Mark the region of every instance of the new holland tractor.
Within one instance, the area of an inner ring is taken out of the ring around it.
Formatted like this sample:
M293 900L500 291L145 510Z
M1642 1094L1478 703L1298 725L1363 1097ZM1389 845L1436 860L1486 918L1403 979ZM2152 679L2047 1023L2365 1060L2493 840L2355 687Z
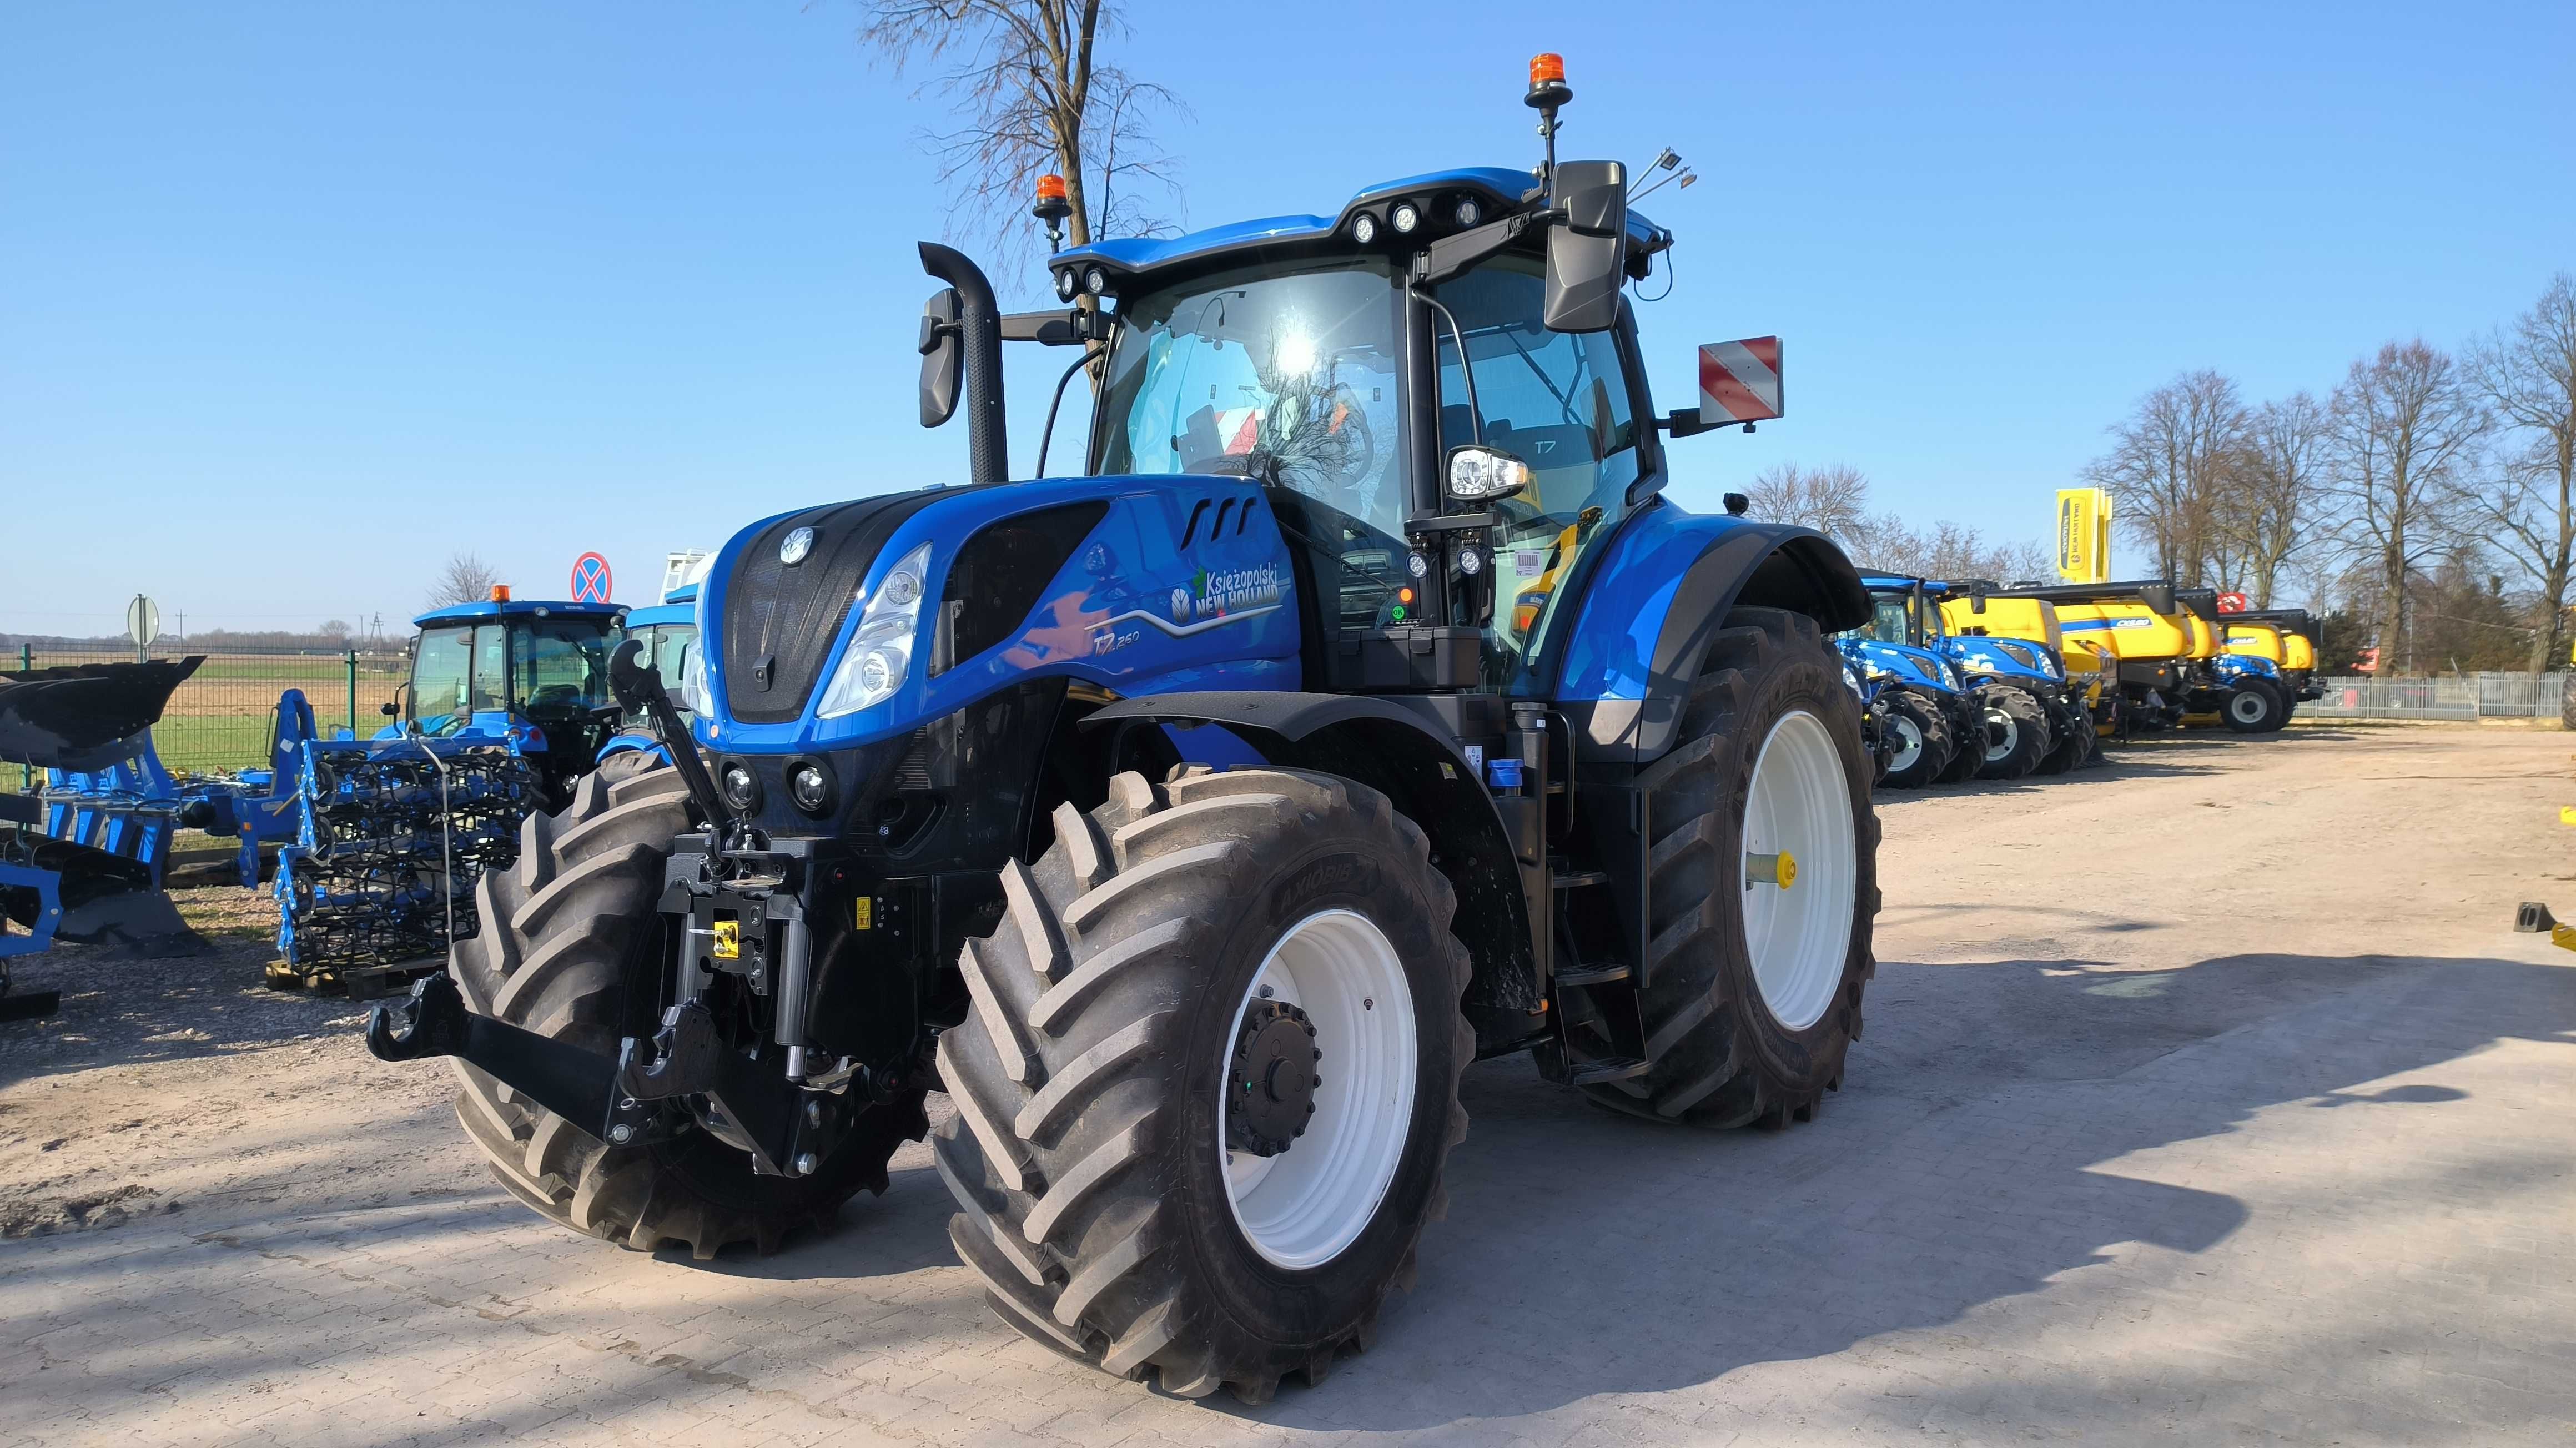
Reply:
M1985 596L1993 586L1983 582L1947 582L1913 579L1923 639L1956 662L1986 706L1988 740L1978 777L1996 779L2065 773L2095 757L2099 751L2081 686L2071 683L2059 650L2046 644L1992 635L1979 625ZM2028 723L2035 709L2043 726L2034 730ZM1954 609L1971 622L1953 623Z
M2237 733L2272 733L2285 726L2296 700L2273 659L2256 653L2229 651L2222 640L2223 617L2217 605L2217 589L2207 587L2175 590L2192 635L2191 661L2185 673L2184 701L2188 724L2220 723Z
M925 1131L925 1092L949 1097L931 1154L957 1205L951 1240L1011 1327L1112 1374L1256 1402L1372 1340L1388 1288L1411 1280L1421 1231L1447 1207L1443 1165L1466 1129L1457 1083L1470 1059L1528 1051L1544 1076L1645 1120L1719 1126L1805 1121L1840 1083L1871 969L1877 839L1857 704L1824 637L1870 617L1852 564L1818 533L1686 511L1661 495L1685 465L1671 445L1741 414L1654 410L1624 283L1647 276L1674 238L1629 210L1620 164L1550 160L1535 170L1456 169L1370 186L1333 211L1076 248L1049 259L1060 310L1004 316L974 262L925 243L924 422L966 413L968 478L763 518L720 550L696 600L700 653L679 684L690 724L630 641L611 666L620 692L698 748L608 762L560 812L530 818L518 864L479 883L484 931L368 1030L378 1056L456 1058L462 1122L504 1183L547 1217L633 1248L770 1245L886 1182L889 1155ZM1005 340L1065 344L1101 386L1076 471L1012 480L1000 363ZM1529 92L1547 133L1570 90L1543 56ZM1504 589L1554 570L1556 583L1527 614Z
M2053 711L2051 721L2057 747L2066 751L2062 760L2054 757L2042 766L2043 773L2103 762L2099 739L2115 727L2118 688L2104 688L2105 675L2112 672L2100 650L2066 640L2054 605L2043 599L1996 597L1993 584L1948 585L1939 602L1943 633L1956 644L1989 639L2009 657L2028 664L2054 682L2030 684ZM2069 741L2081 739L2081 748L2069 748Z
M1901 788L1970 778L2017 779L2037 771L2061 772L2082 757L2059 722L2065 683L2049 664L2015 655L2004 643L1984 638L1950 638L1943 629L1939 602L1954 588L1907 575L1863 574L1875 611L1869 626L1839 641L1887 703L1890 728L1898 739L1885 782Z

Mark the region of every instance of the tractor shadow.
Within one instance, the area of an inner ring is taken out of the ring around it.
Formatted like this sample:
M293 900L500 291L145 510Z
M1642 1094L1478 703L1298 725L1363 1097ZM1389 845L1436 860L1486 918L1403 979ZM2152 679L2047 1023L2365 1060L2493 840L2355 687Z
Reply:
M2137 1179L2107 1165L2135 1152L2233 1132L2266 1107L2441 1112L2466 1094L2439 1084L2367 1085L2516 1039L2576 1044L2576 999L2567 970L2501 960L2237 955L2164 971L2105 970L2098 961L2028 959L1969 965L1883 964L1849 1080L1811 1123L1775 1134L1664 1129L1591 1107L1510 1059L1478 1066L1465 1081L1472 1131L1450 1164L1451 1218L1425 1235L1419 1291L1390 1300L1379 1343L1315 1393L1292 1381L1266 1408L1218 1407L1274 1427L1402 1432L1540 1413L1601 1394L1646 1394L1705 1385L1745 1365L1831 1356L1877 1335L1957 1323L1983 1305L2037 1294L2127 1242L2200 1255L2247 1224L2248 1205L2232 1196ZM2161 1059L2236 1030L2248 1035L2229 1048Z

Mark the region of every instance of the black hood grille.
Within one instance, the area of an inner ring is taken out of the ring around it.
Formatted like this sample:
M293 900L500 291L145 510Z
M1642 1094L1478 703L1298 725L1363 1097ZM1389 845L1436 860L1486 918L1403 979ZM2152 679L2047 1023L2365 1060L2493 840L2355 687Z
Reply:
M761 530L739 556L724 590L720 661L727 713L748 723L784 723L799 718L814 692L861 582L894 531L925 505L966 489L932 489L870 498L808 510L781 519ZM794 566L779 561L782 542L798 527L811 527L816 537L807 555Z

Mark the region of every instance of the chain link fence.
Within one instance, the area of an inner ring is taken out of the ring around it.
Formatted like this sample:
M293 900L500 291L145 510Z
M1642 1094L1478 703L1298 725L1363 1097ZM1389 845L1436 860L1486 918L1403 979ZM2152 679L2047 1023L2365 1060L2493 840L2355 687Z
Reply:
M2561 718L2562 697L2570 676L2566 671L2542 674L2485 672L2419 679L2352 677L2321 678L2322 698L2299 705L2300 715L2317 718L2475 721L2482 718Z
M175 692L152 736L161 761L174 773L229 771L266 765L275 710L284 689L299 689L312 709L317 727L326 735L346 727L362 738L386 723L380 712L408 679L409 660L402 652L224 650L155 646L152 658L179 658L202 653L205 661ZM133 662L134 651L89 651L23 646L0 653L0 668L11 671L93 663ZM0 767L0 790L25 791L42 782L41 774L8 764Z

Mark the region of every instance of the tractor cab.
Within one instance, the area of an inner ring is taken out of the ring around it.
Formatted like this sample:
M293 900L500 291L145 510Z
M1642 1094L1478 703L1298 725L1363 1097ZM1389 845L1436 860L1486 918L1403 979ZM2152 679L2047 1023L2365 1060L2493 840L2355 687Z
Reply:
M436 609L415 619L411 677L400 702L384 709L396 719L373 737L380 742L416 733L427 738L507 742L535 761L553 793L559 796L567 780L587 770L615 729L619 713L606 671L626 610L612 604L513 601L498 587L492 600Z

